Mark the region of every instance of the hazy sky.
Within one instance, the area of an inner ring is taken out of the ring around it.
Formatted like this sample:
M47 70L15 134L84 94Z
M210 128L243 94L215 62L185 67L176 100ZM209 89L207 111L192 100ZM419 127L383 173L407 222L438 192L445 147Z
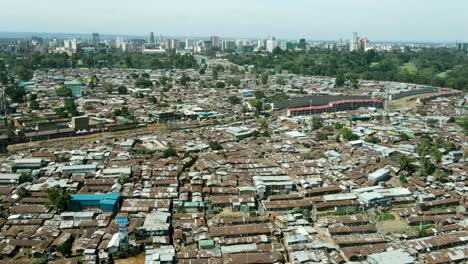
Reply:
M468 0L227 0L73 0L0 0L0 31L19 32L49 32L80 33L97 32L101 33L143 35L150 31L164 35L204 36L217 35L224 37L264 37L272 35L282 38L333 39L350 38L352 32L356 31L372 40L404 40L443 41L468 40Z

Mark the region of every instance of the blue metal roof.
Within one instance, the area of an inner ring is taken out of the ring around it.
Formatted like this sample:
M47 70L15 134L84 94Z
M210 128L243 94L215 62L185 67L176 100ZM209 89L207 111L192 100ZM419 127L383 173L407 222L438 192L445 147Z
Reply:
M107 193L105 198L108 199L112 199L116 200L119 199L120 195L116 193L108 192L110 193Z
M101 200L105 198L105 194L72 194L71 196L71 200L83 201L88 200Z
M78 201L97 200L115 200L119 199L120 195L115 193L109 193L105 194L72 194L71 196L71 200Z
M98 203L103 204L109 205L113 205L118 201L114 200L102 200Z

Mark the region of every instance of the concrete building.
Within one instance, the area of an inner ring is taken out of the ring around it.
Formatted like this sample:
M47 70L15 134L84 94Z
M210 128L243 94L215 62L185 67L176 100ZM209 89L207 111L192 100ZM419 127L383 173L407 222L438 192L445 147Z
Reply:
M266 40L265 45L266 51L270 52L274 52L273 51L278 45L278 43L275 37L270 37Z
M373 172L368 175L368 180L374 184L378 184L379 182L387 180L389 177L390 170L389 170L385 168L381 168Z
M89 130L89 117L87 116L80 116L78 117L72 117L71 124L72 128L76 131L81 130Z
M117 211L120 203L120 195L115 193L108 193L106 194L72 194L69 202L69 206L71 210L79 210L87 208L98 208L104 211Z
M149 32L147 38L147 44L154 44L155 42L154 34L153 32Z
M77 97L82 97L83 93L82 95L81 83L79 81L73 80L75 81L68 81L64 82L64 87L70 89L72 92L72 96Z

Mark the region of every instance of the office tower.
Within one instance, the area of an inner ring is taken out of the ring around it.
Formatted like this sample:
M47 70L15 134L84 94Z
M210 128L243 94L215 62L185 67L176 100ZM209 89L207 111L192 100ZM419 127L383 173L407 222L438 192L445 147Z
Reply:
M304 38L300 38L302 39L299 39L298 47L299 49L306 50L306 40Z
M119 49L123 48L124 42L124 41L123 37L117 37L116 40L116 48Z
M100 40L99 37L99 33L92 33L92 43L93 47L97 50L99 48L99 44Z
M153 32L149 32L147 38L147 43L150 44L154 44L155 42L154 36Z
M235 50L236 48L236 42L232 40L222 40L222 47L221 47L223 51L230 50Z
M369 41L368 38L360 38L359 42L359 46L358 48L359 50L363 50L365 51L367 50Z
M219 48L221 46L220 37L216 36L212 36L211 39L211 47L215 48Z
M358 49L359 41L358 33L357 32L353 32L352 38L350 44L350 51L354 51Z
M167 44L166 42L167 48L168 49L177 49L178 45L178 42L180 42L176 39L167 39Z
M195 46L195 41L192 39L186 39L185 42L185 49L188 50L194 50Z
M273 52L273 51L278 45L278 44L275 37L270 36L270 38L269 36L265 43L265 47L268 52Z
M72 50L74 53L77 49L77 40L75 39L66 39L68 40L64 40L64 48L70 50Z

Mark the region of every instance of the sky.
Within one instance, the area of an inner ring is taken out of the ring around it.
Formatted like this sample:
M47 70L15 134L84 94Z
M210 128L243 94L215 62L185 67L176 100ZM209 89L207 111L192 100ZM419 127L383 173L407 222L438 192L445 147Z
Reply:
M0 0L0 31L13 32L33 32L78 33L98 32L104 34L146 35L151 30L155 35L172 36L185 36L204 37L213 35L236 38L264 38L271 35L281 39L295 39L303 37L309 40L326 40L349 39L355 31L371 40L380 41L468 41L468 0L228 0L77 0Z

